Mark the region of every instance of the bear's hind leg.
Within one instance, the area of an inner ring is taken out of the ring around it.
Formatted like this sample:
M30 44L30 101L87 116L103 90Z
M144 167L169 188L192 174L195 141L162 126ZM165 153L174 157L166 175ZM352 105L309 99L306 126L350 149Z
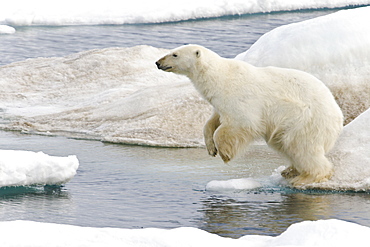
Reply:
M295 166L290 166L288 167L281 172L281 175L286 179L291 179L299 175L299 172L293 167Z
M226 126L221 125L216 131L214 135L214 140L216 148L223 161L227 163L234 158L239 151L247 147L251 141L253 141L253 137L248 131L244 129Z
M315 183L324 182L330 179L333 174L333 166L329 160L325 156L324 151L314 153L310 152L305 152L305 155L298 156L296 155L294 164L296 169L299 173L299 175L291 179L290 181L294 187L301 187L307 184Z

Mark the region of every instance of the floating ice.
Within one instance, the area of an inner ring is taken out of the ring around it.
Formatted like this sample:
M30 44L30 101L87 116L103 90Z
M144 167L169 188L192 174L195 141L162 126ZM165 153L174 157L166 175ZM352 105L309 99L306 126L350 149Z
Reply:
M241 190L250 190L261 187L262 185L257 181L252 178L240 178L238 179L233 179L221 181L219 180L214 180L207 183L206 188L207 191L220 191Z
M60 157L50 156L40 152L23 151L7 150L0 150L0 187L9 186L47 185L57 185L66 183L73 178L79 165L79 163L76 156Z
M130 48L113 48L83 52L60 58L45 58L31 59L0 67L0 84L2 85L0 97L0 128L45 133L55 133L73 137L80 137L113 142L159 146L174 146L190 147L203 145L202 127L211 112L210 106L202 100L187 78L158 70L155 65L155 61L169 51L148 46L138 46Z
M345 123L348 123L361 113L370 107L370 34L368 26L370 22L370 7L364 7L355 9L339 11L335 13L305 21L282 26L275 29L265 34L245 52L237 56L236 59L240 59L248 62L256 66L274 66L299 69L311 73L323 81L331 90L335 96L344 114L346 119Z
M0 25L0 34L12 34L16 32L15 28L5 25Z
M241 246L259 247L290 246L300 247L307 246L350 246L354 245L360 247L368 246L370 238L370 228L353 223L334 219L330 220L306 221L292 225L283 233L277 237L256 235L248 235L237 239L225 238L196 228L188 227L177 228L168 230L155 228L137 229L97 228L66 225L51 223L43 223L28 221L16 221L0 222L0 229L2 236L0 239L0 246L14 247L19 246L29 247L33 246L42 247L67 246L71 247L78 246L110 246L141 247L152 246L165 247L179 246L179 242L183 246L195 247L211 246L215 247L222 246L236 247Z
M7 2L5 5L0 6L0 23L17 26L34 25L83 25L108 24L157 23L206 18L253 13L263 13L277 11L287 11L305 9L332 8L370 4L370 0L323 0L319 1L303 0L267 0L263 1L247 0L184 0L170 1L162 0L152 1L142 0L130 1L102 0L89 1L85 0L76 1L72 0L56 1L51 2L47 0L15 0Z

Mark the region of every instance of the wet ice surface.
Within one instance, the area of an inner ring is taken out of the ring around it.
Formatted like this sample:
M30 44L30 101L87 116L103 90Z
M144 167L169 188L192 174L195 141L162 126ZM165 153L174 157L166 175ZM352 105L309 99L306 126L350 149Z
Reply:
M268 235L272 236L282 233L292 223L310 220L337 218L370 226L368 211L370 195L366 193L342 193L327 191L300 191L278 186L270 177L274 169L285 164L283 160L264 145L253 146L246 156L226 165L216 158L209 157L203 148L180 149L174 148L154 148L109 144L93 141L67 139L62 137L49 137L19 134L12 132L0 132L2 141L0 149L25 149L35 151L42 150L49 155L62 156L76 154L80 161L77 175L62 188L37 188L23 187L14 192L10 189L1 189L0 216L1 220L30 220L44 222L63 223L82 226L127 228L134 229L152 227L165 229L184 226L197 227L222 236L237 237L251 234ZM206 184L213 180L226 180L251 177L263 185L263 187L250 190L218 191L205 191Z

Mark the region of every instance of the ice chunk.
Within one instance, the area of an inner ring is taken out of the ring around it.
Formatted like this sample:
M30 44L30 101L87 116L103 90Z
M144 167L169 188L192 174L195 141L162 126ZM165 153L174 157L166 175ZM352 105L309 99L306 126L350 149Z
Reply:
M74 177L79 164L77 157L73 155L66 157L62 157L50 156L41 152L22 151L12 150L0 150L0 187L9 186L47 185L57 185L66 183Z
M370 85L369 81L370 75L370 33L368 30L368 23L370 23L370 7L363 7L355 9L339 11L335 13L305 21L282 26L275 29L265 34L256 41L246 52L239 54L236 58L250 63L256 66L274 66L298 69L308 72L314 75L324 82L332 91L346 118L345 123L347 124L362 112L366 110L370 107Z
M250 190L261 187L262 185L257 181L252 178L238 178L240 179L220 180L214 180L207 183L206 188L207 191L221 191L240 190Z
M15 28L12 27L7 25L0 25L0 34L12 34L16 32Z
M0 246L29 246L46 247L67 246L71 247L78 246L101 246L150 247L154 246L163 247L181 246L189 246L196 247L211 246L216 247L220 246L237 247L241 246L260 247L291 246L299 247L308 246L348 246L367 247L369 242L370 228L353 223L333 219L331 220L307 221L291 225L285 232L278 236L274 237L270 236L250 235L235 239L221 237L196 228L188 227L177 228L168 230L155 228L137 229L97 228L66 225L51 223L43 223L28 221L14 221L0 222L0 229L2 236L0 239Z

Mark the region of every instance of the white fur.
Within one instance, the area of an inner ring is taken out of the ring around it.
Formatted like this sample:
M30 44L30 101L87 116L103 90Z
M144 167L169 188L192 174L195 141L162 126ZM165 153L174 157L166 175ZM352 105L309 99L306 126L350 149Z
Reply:
M325 155L333 146L342 129L343 123L343 116L330 91L321 81L309 74L301 71L274 67L258 68L244 62L220 57L215 53L203 47L194 45L187 45L176 49L166 56L157 61L158 68L171 72L188 76L198 91L214 108L214 113L204 127L205 142L210 155L214 156L218 153L225 162L230 161L239 152L258 137L263 137L269 146L283 154L292 163L285 171L281 174L289 179L294 186L298 186L308 183L325 181L332 176L332 164L326 159Z

